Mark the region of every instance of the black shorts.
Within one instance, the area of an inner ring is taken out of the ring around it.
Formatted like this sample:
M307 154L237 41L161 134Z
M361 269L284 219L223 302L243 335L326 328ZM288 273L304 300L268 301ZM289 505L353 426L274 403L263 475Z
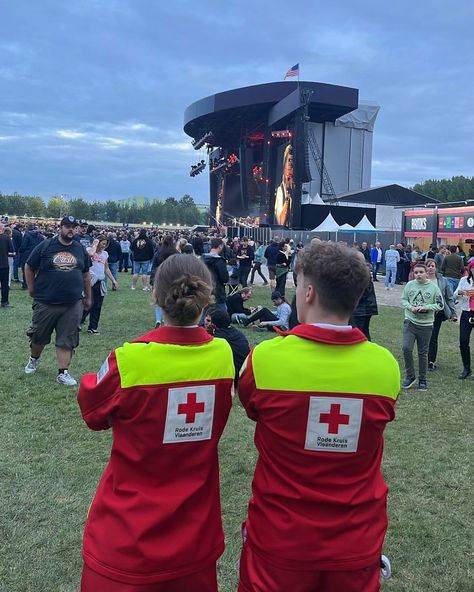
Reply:
M57 332L55 342L56 347L72 350L78 346L79 342L79 326L81 321L83 310L83 304L82 300L78 300L75 304L50 304L39 302L33 302L33 313L31 325L27 331L27 335L33 344L40 345L46 345L50 343L53 331Z

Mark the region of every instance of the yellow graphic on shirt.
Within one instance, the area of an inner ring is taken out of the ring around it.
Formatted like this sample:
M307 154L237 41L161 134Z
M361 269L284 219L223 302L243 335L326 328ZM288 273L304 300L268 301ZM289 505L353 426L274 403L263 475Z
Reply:
M57 252L53 257L52 261L53 265L57 270L67 272L71 271L77 267L77 259L72 253L68 252Z

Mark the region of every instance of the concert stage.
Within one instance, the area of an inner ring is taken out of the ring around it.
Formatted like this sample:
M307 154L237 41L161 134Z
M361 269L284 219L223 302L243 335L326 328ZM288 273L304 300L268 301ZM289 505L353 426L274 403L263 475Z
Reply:
M211 223L227 226L238 220L254 225L279 226L289 228L314 228L316 211L314 203L337 204L337 194L370 187L373 125L379 108L375 105L359 105L357 89L321 83L288 81L271 83L236 89L209 96L190 105L185 111L184 130L191 138L197 153L197 164L192 167L190 175L195 176L207 169L209 173Z

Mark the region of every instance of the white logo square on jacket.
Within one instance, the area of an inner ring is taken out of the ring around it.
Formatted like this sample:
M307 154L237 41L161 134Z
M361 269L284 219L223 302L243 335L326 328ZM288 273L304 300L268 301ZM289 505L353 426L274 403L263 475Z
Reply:
M305 446L305 450L336 452L356 452L357 450L362 418L363 404L363 399L319 397L310 397Z
M215 385L204 385L194 386L190 385L185 387L173 388L168 389L168 401L163 443L175 443L205 440L211 439L214 413L215 393Z

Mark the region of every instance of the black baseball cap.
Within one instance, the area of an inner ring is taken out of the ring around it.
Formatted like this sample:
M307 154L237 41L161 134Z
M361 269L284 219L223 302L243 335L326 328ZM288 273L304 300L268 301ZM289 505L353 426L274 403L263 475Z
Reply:
M80 219L76 222L78 222L78 225L83 226L88 226L88 222L84 219Z
M69 225L76 226L79 224L78 223L77 219L73 216L66 216L64 217L63 217L60 223L61 227L63 225Z

